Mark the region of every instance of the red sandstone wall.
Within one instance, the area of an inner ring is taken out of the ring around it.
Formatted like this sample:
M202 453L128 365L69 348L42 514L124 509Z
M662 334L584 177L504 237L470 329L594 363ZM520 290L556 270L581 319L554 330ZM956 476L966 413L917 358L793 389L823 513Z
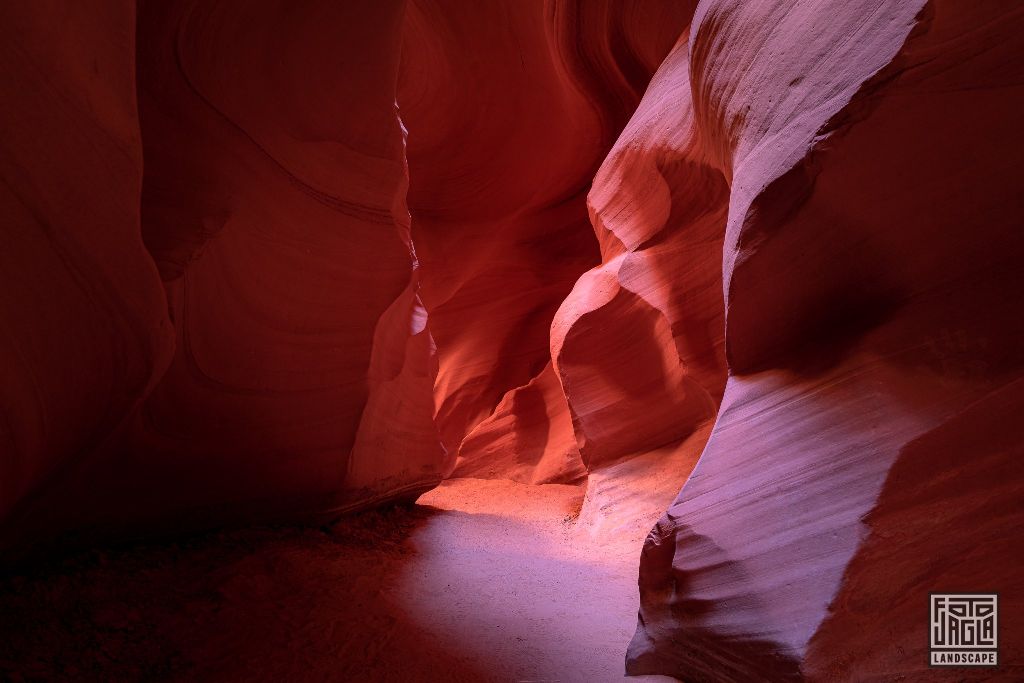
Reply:
M0 251L0 407L0 547L19 547L67 530L108 535L256 520L308 518L419 492L448 476L506 477L532 483L587 481L583 521L598 528L611 502L622 512L683 488L646 543L640 566L641 616L627 668L693 678L848 678L858 671L922 676L926 660L916 620L929 590L999 587L1007 595L1022 593L1012 554L1019 539L1021 367L1020 182L1024 12L1012 1L703 2L398 0L372 3L143 1L78 11L52 1L0 8L0 172L6 248ZM1019 662L1021 642L1009 632L1001 658ZM976 551L959 554L967 527L983 535ZM868 627L883 614L900 625L883 633Z
M135 14L132 2L110 2L101 11L63 2L5 3L0 9L0 181L3 246L0 250L0 508L0 517L18 529L27 511L39 506L42 493L66 480L68 473L105 445L166 369L173 351L173 330L157 271L141 240L139 202L144 167L135 82ZM53 513L66 525L73 511L64 506Z
M82 232L76 243L44 257L45 231L36 226L32 245L13 253L25 272L4 270L21 288L57 277L78 282L58 285L68 323L58 327L53 293L10 297L32 313L4 316L18 325L16 352L49 329L51 336L32 365L14 366L22 395L48 395L46 442L18 433L11 437L24 454L10 466L19 478L4 477L4 507L23 501L6 530L22 539L71 527L139 531L153 526L205 526L223 521L303 516L432 486L442 476L439 449L407 450L400 464L378 453L370 476L350 462L367 402L378 405L397 353L418 356L406 373L427 377L422 338L414 333L408 291L414 277L408 233L404 136L395 103L404 2L361 5L267 2L144 2L124 3L115 19L99 20L83 13L52 22L54 7L21 10L35 34L5 21L13 51L72 44L81 54L42 56L6 73L52 73L49 81L22 83L29 107L56 109L58 120L41 119L23 106L10 113L12 142L26 149L54 129L53 151L11 166L4 177L33 184L23 192L26 240L31 219L65 241ZM51 176L32 180L33 164ZM61 207L44 193L63 193ZM15 413L18 430L32 422Z
M472 6L416 1L342 7L335 3L198 1L120 3L101 19L51 7L9 11L10 79L9 90L29 90L25 105L8 112L9 184L27 207L17 237L34 242L10 251L8 315L12 325L6 402L12 455L3 480L4 544L15 546L70 529L103 535L326 514L396 496L414 496L453 471L545 481L579 480L585 472L565 400L548 352L549 323L578 276L599 260L584 201L591 179L694 7L671 2L499 3ZM42 154L32 141L60 128ZM32 68L50 79L41 84L30 78Z
M1015 162L1024 150L1014 128L1024 96L1019 35L1024 14L1007 4L891 3L871 1L830 5L709 2L693 20L687 69L666 62L656 79L691 80L690 92L703 159L720 169L731 185L723 252L726 346L730 375L714 429L693 474L646 542L640 571L641 619L628 658L628 670L707 679L855 678L869 674L928 675L924 617L928 591L956 591L961 585L1021 587L1010 549L1022 528L1011 498L1021 494L1021 471L1009 474L1020 440L981 416L1021 406L1019 392L1003 388L1021 376L1020 270L1010 257L1023 245L1015 224L1022 204ZM1021 641L1007 633L1004 662L1019 662ZM653 87L641 108L678 110L678 101L657 101ZM961 543L969 528L985 536L976 552ZM950 461L953 444L960 444L960 466ZM1005 608L1018 615L1020 606L1013 597Z
M692 4L665 2L519 2L467 3L419 0L409 5L398 100L409 132L410 205L413 238L420 267L420 292L438 354L433 396L435 419L444 448L456 461L458 476L498 474L533 481L571 480L582 473L565 408L550 365L549 334L552 318L580 275L600 260L587 214L586 195L593 175L638 101L650 77L692 13Z

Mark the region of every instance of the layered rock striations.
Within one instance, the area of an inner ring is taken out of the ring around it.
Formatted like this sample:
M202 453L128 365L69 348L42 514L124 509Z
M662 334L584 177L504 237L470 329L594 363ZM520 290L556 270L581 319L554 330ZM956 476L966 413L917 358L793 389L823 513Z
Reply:
M715 2L697 12L688 42L689 68L655 77L687 79L706 156L729 179L730 193L723 248L726 348L730 374L714 429L697 467L646 543L640 569L641 619L626 662L630 673L670 673L690 680L843 679L900 672L914 678L928 673L925 614L928 592L1019 586L1010 556L1021 529L1011 501L1021 482L1011 460L1020 440L981 418L988 403L997 412L1019 404L1019 392L1003 388L1021 373L1020 271L1012 257L1022 244L1014 223L1021 202L1014 162L1021 152L1013 123L1022 100L1020 50L1011 46L1023 16L1010 6L866 2L829 5ZM976 524L986 549L964 556L958 535ZM920 552L957 559L950 568L914 554L905 544L919 543ZM1011 635L1006 662L1019 664L1019 645ZM950 464L948 448L962 444L962 466Z
M365 7L265 2L182 2L126 2L100 18L73 12L49 24L50 6L10 11L12 79L35 70L48 80L7 85L42 94L9 112L10 184L34 212L11 252L9 377L10 475L4 475L4 546L18 546L71 528L103 535L206 526L228 520L297 518L330 514L395 496L412 497L453 471L540 481L579 481L586 473L562 386L549 352L549 325L577 278L600 259L586 212L590 180L691 13L693 4L616 2L498 3L467 8L444 2L387 2ZM46 255L46 228L60 240L80 229L86 237ZM83 35L73 53L60 52L62 30ZM45 283L55 279L63 301L53 311ZM61 130L35 159L31 140ZM87 172L98 161L108 173Z
M401 233L407 230L403 135L394 102L403 3L389 2L360 7L318 1L296 8L287 3L183 3L142 3L139 18L139 83L146 172L142 200L143 236L161 270L178 333L176 359L142 409L126 445L127 457L173 463L169 472L147 465L144 473L171 479L204 471L207 485L170 498L177 505L219 505L315 510L347 503L349 459L367 399L380 381L370 371L377 323L410 284L411 255ZM410 456L406 470L380 469L401 483L429 486L439 478ZM400 344L410 338L412 313L407 305Z
M165 370L173 353L173 331L157 271L140 238L139 197L144 177L135 80L135 16L131 2L114 2L99 10L56 2L5 4L0 10L0 92L0 198L4 244L0 251L0 503L0 518L20 525L26 510L39 504L40 493L56 485L95 450L104 447ZM55 513L65 525L72 511L65 506ZM66 28L74 27L74 40L66 40Z
M1023 13L1015 2L706 0L702 2L392 0L374 3L148 0L86 12L47 2L2 8L0 166L7 246L1 253L0 548L21 548L67 530L109 536L245 521L318 518L421 492L448 476L507 478L527 483L587 483L578 525L596 537L676 498L648 537L640 561L640 620L626 660L628 672L673 674L687 680L844 679L891 674L925 678L924 604L928 591L999 590L1008 610L1020 612L1013 548L1020 540L1020 439L1012 418L1021 406L1020 193ZM1022 643L1005 630L1002 660L1016 674Z
M410 204L413 240L420 268L420 291L437 351L437 370L433 389L434 415L444 449L457 458L455 474L508 476L525 481L572 481L583 472L549 354L549 329L555 313L579 276L600 260L585 206L592 176L638 102L649 79L692 13L692 3L580 2L525 3L516 1L470 4L437 0L417 0L409 5L398 94L403 118L409 129Z
M73 29L83 35L78 55L49 56L35 71L53 74L49 81L25 89L61 103L81 90L82 104L57 106L59 121L26 119L15 140L52 129L81 141L54 139L54 152L11 168L11 178L34 164L68 176L37 181L45 191L65 193L63 213L36 214L62 240L84 225L96 243L80 238L63 260L87 293L63 302L66 322L38 352L46 356L15 374L41 389L59 382L60 403L89 406L73 418L49 407L52 460L63 458L59 472L35 489L6 527L14 544L70 527L152 533L154 527L208 526L222 521L302 517L424 490L440 481L443 462L431 422L388 401L388 386L398 378L429 393L428 344L416 323L414 259L408 233L404 133L395 104L404 2L357 7L321 1L298 6L271 2L123 3L122 14L107 24L81 13L49 24L47 7L21 10L36 34L13 24L15 46L64 45L58 32ZM380 411L392 412L419 448L378 448L357 467L351 454L365 452L367 424L386 442L395 429L381 427ZM24 263L23 285L61 275L36 245L11 255ZM54 299L27 300L42 335ZM77 316L87 322L88 336L70 324ZM23 472L17 486L28 489L32 467ZM40 448L18 433L19 448ZM45 246L45 230L36 228L35 242ZM40 471L44 459L25 452ZM89 254L93 267L74 263Z

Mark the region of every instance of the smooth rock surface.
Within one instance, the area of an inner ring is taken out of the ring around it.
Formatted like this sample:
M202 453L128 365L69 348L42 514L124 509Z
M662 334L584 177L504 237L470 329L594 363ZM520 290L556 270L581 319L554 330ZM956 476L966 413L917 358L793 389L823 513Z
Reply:
M112 2L99 9L54 2L4 4L0 9L0 203L4 244L0 251L0 520L11 521L7 529L0 528L0 548L9 534L28 535L25 518L33 510L55 505L60 526L68 523L69 507L40 499L41 492L66 480L69 472L109 441L168 366L173 350L173 332L157 271L142 242L138 201L143 180L143 147L139 128L135 79L135 14L132 2Z
M1020 114L1024 106L1024 11L1015 0L717 0L377 1L116 0L87 11L44 0L0 8L0 199L4 215L0 281L0 552L274 521L323 521L391 499L412 499L451 476L474 478L438 529L426 524L422 566L404 575L404 592L442 615L449 646L483 628L509 625L543 634L532 667L507 639L492 655L514 676L553 675L561 658L586 680L613 670L599 647L625 647L623 578L639 557L639 621L625 660L628 671L697 680L927 680L924 616L928 591L999 591L1006 624L1019 622L1021 516L1024 305ZM469 616L445 600L451 570L484 594L490 617ZM998 679L1024 679L1020 632L1004 628ZM563 644L549 642L614 612L615 633ZM610 562L581 586L561 553ZM569 495L580 508L572 539L533 507L559 516ZM243 578L224 586L245 596L278 589ZM575 616L544 606L567 599L585 602ZM395 616L386 609L371 626L393 635ZM566 585L536 580L553 566ZM601 606L604 579L618 597Z
M924 618L928 593L1018 584L1015 569L993 576L991 566L1013 564L1010 548L1021 532L999 463L1016 440L1008 429L984 436L973 404L1021 374L1020 270L1009 257L1023 246L1015 222L1021 198L1014 161L1020 155L1021 137L1011 132L1023 96L1021 55L1007 47L1023 17L998 3L968 9L956 3L841 3L825 8L806 3L718 3L705 4L691 27L690 69L675 78L693 77L693 101L708 158L731 180L723 259L726 302L726 346L730 376L711 438L689 481L648 539L641 562L641 619L628 656L629 671L669 673L696 679L856 679L869 673L927 677ZM900 497L943 480L943 441L979 444L960 453L965 460L977 459L942 496L944 509L963 515L986 500L985 550L963 558L957 535L981 522L947 521L915 501L918 513L896 516ZM932 543L927 553L960 557L955 571L930 563L908 577L903 537L911 529ZM889 583L901 580L900 606L859 596ZM998 675L1012 678L1021 668L1013 643ZM999 398L1020 408L1018 391ZM981 670L962 673L970 680L991 675Z

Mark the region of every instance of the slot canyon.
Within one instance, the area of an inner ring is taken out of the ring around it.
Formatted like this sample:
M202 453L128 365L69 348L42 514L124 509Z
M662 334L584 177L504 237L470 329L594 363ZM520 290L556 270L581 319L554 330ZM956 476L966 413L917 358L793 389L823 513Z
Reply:
M602 683L606 681L1024 681L1024 227L1024 3L1013 0L36 0L0 2L0 328L0 679L13 681L273 681ZM949 612L975 640L939 641L937 596L991 596L991 612ZM946 666L935 657L949 642L999 657L992 665Z

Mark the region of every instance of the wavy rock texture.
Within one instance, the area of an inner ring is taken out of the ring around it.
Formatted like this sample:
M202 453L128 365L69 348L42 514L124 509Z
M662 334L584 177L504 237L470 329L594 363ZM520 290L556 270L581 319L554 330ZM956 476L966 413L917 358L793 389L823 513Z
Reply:
M1023 245L1014 224L1021 202L1014 165L1022 144L1012 132L1024 80L1020 49L1010 47L1024 15L1012 5L877 3L715 3L701 5L690 32L688 69L666 61L655 80L691 80L692 105L704 158L721 169L731 185L723 255L729 377L714 431L694 472L645 545L640 572L641 619L628 656L628 671L669 673L695 680L855 677L870 671L926 676L923 617L928 591L956 590L960 580L1013 588L1011 548L1020 531L1012 500L1021 476L999 487L1019 442L1008 430L986 435L985 410L1020 409L1019 392L998 389L1021 374L1022 326L1014 293L1024 284L1012 257ZM954 531L978 526L986 548L964 557L958 537L934 513L941 504ZM960 558L949 570L910 552L910 536L923 552ZM679 102L659 99L653 87L641 107L676 110ZM960 444L964 460L980 459L962 470L950 463L950 444ZM880 596L898 592L898 610Z
M458 458L456 474L508 476L524 481L569 481L579 477L583 468L570 439L565 405L549 368L549 329L553 315L580 275L599 260L584 201L593 174L634 108L651 76L692 13L692 3L578 2L524 3L516 0L469 4L448 0L416 0L408 9L399 97L403 118L409 129L410 203L413 240L420 266L420 293L438 352L434 386L435 419L445 450Z
M143 197L144 236L165 278L172 315L178 326L178 356L147 403L129 447L181 468L205 468L210 483L190 505L241 504L264 509L282 505L317 510L347 502L346 465L369 394L368 379L377 323L410 283L411 256L400 235L408 229L401 127L394 106L398 41L403 13L400 1L359 7L319 1L296 8L285 2L144 3L140 17L140 97L147 166ZM386 475L427 488L439 478L410 456L406 472L385 466ZM404 329L399 344L412 336L412 312L406 300ZM183 176L198 181L182 186Z
M27 510L37 504L40 491L60 480L76 462L107 440L168 365L174 338L157 272L141 241L138 204L143 167L134 78L134 9L131 2L110 2L100 11L59 2L7 3L0 10L0 93L0 199L4 240L0 259L0 519L22 520ZM75 27L75 40L63 40L68 26ZM59 510L66 523L68 508Z
M1010 0L964 3L951 0L457 1L142 0L82 12L48 1L0 8L0 88L0 158L7 247L1 251L0 548L23 546L66 530L109 535L268 520L319 518L393 498L411 498L449 475L588 485L577 526L597 541L679 494L648 538L640 560L640 622L626 661L630 673L669 673L689 680L846 679L890 673L926 677L922 618L927 591L1021 589L1012 552L1020 540L1021 436L1012 419L1022 406L1020 175L1024 12ZM1000 654L1012 678L1022 645L1011 632Z
M1006 531L1024 529L1024 508L1019 504L1024 494L1020 464L1024 451L1024 432L1017 417L1024 398L1024 382L1018 380L967 406L964 410L903 447L894 463L874 507L865 519L869 534L846 569L843 585L832 602L830 613L810 642L804 669L812 679L904 677L908 679L927 677L928 637L920 625L924 590L950 590L957 586L998 587L1002 630L999 635L1000 659L1006 679L1019 674L1024 645L1019 630L1009 626L1022 611L1022 578L1013 560L1019 553L1019 539ZM884 641L878 629L879 615L885 615Z
M80 90L84 122L97 128L91 143L72 106L55 108L63 120L39 122L73 139L52 142L77 163L57 164L79 184L49 220L60 240L77 230L74 213L94 204L66 266L94 291L67 295L68 320L83 319L83 330L67 325L63 333L95 336L75 344L91 374L76 377L61 368L69 340L44 345L41 375L87 406L68 418L50 409L59 428L49 432L53 444L30 444L26 433L14 436L28 448L82 456L51 485L39 488L33 505L12 529L27 538L35 527L55 531L69 526L68 510L77 510L73 525L151 531L156 524L206 526L223 521L305 516L393 495L413 495L439 482L443 463L429 415L394 405L393 382L428 389L429 338L416 323L415 284L405 197L404 133L394 104L405 3L395 1L359 7L322 3L267 2L144 2L105 27L92 18L73 17L110 55L87 43L75 54L43 65L59 75L67 65L90 65L55 83L53 98ZM398 412L403 446L395 452L395 427L380 428L382 411ZM57 270L31 252L20 257L40 275ZM164 373L169 349L168 313L175 329L176 352ZM95 444L119 421L123 427L98 450ZM112 171L82 173L95 159ZM46 249L45 233L38 229L34 251ZM44 35L24 37L31 45L51 43ZM159 382L147 387L160 353ZM33 473L28 467L17 485L26 489ZM373 464L351 462L351 452ZM89 245L87 234L105 235Z
M465 4L396 1L361 7L311 3L179 1L126 3L115 18L69 16L65 24L88 37L78 54L45 55L39 71L56 73L50 98L101 96L85 114L39 102L65 118L30 122L31 113L9 112L22 158L30 154L24 133L60 128L63 135L84 137L94 118L119 172L81 176L81 168L98 155L55 137L53 152L18 165L59 168L73 178L41 177L47 187L72 184L82 200L56 207L50 219L59 237L75 232L73 212L94 203L98 210L88 244L62 257L92 291L65 302L75 313L36 321L46 344L33 343L19 326L11 355L31 356L7 400L19 455L5 481L4 510L29 495L3 532L8 546L72 528L106 534L335 513L390 497L413 497L451 471L531 481L579 481L586 473L569 409L549 353L549 325L578 276L600 260L584 202L592 176L693 11L693 3L578 2ZM58 43L44 35L47 6L12 17L15 42ZM11 271L15 285L35 286L57 258L15 249L24 271ZM77 320L95 339L81 345L82 363L75 368L58 333L77 335ZM31 388L45 398L38 408L57 429L15 405ZM43 309L45 304L24 296L17 311ZM95 62L94 75L63 69ZM65 164L52 161L59 147L70 151ZM91 253L89 264L70 263Z
M584 460L591 469L628 454L650 450L686 437L713 415L725 378L723 313L719 259L727 189L721 174L692 156L694 126L687 117L654 112L642 104L597 175L588 203L602 253L602 265L583 275L560 308L551 329L551 354L565 393ZM688 86L654 77L644 102L660 96L674 101ZM685 73L685 33L664 64Z

